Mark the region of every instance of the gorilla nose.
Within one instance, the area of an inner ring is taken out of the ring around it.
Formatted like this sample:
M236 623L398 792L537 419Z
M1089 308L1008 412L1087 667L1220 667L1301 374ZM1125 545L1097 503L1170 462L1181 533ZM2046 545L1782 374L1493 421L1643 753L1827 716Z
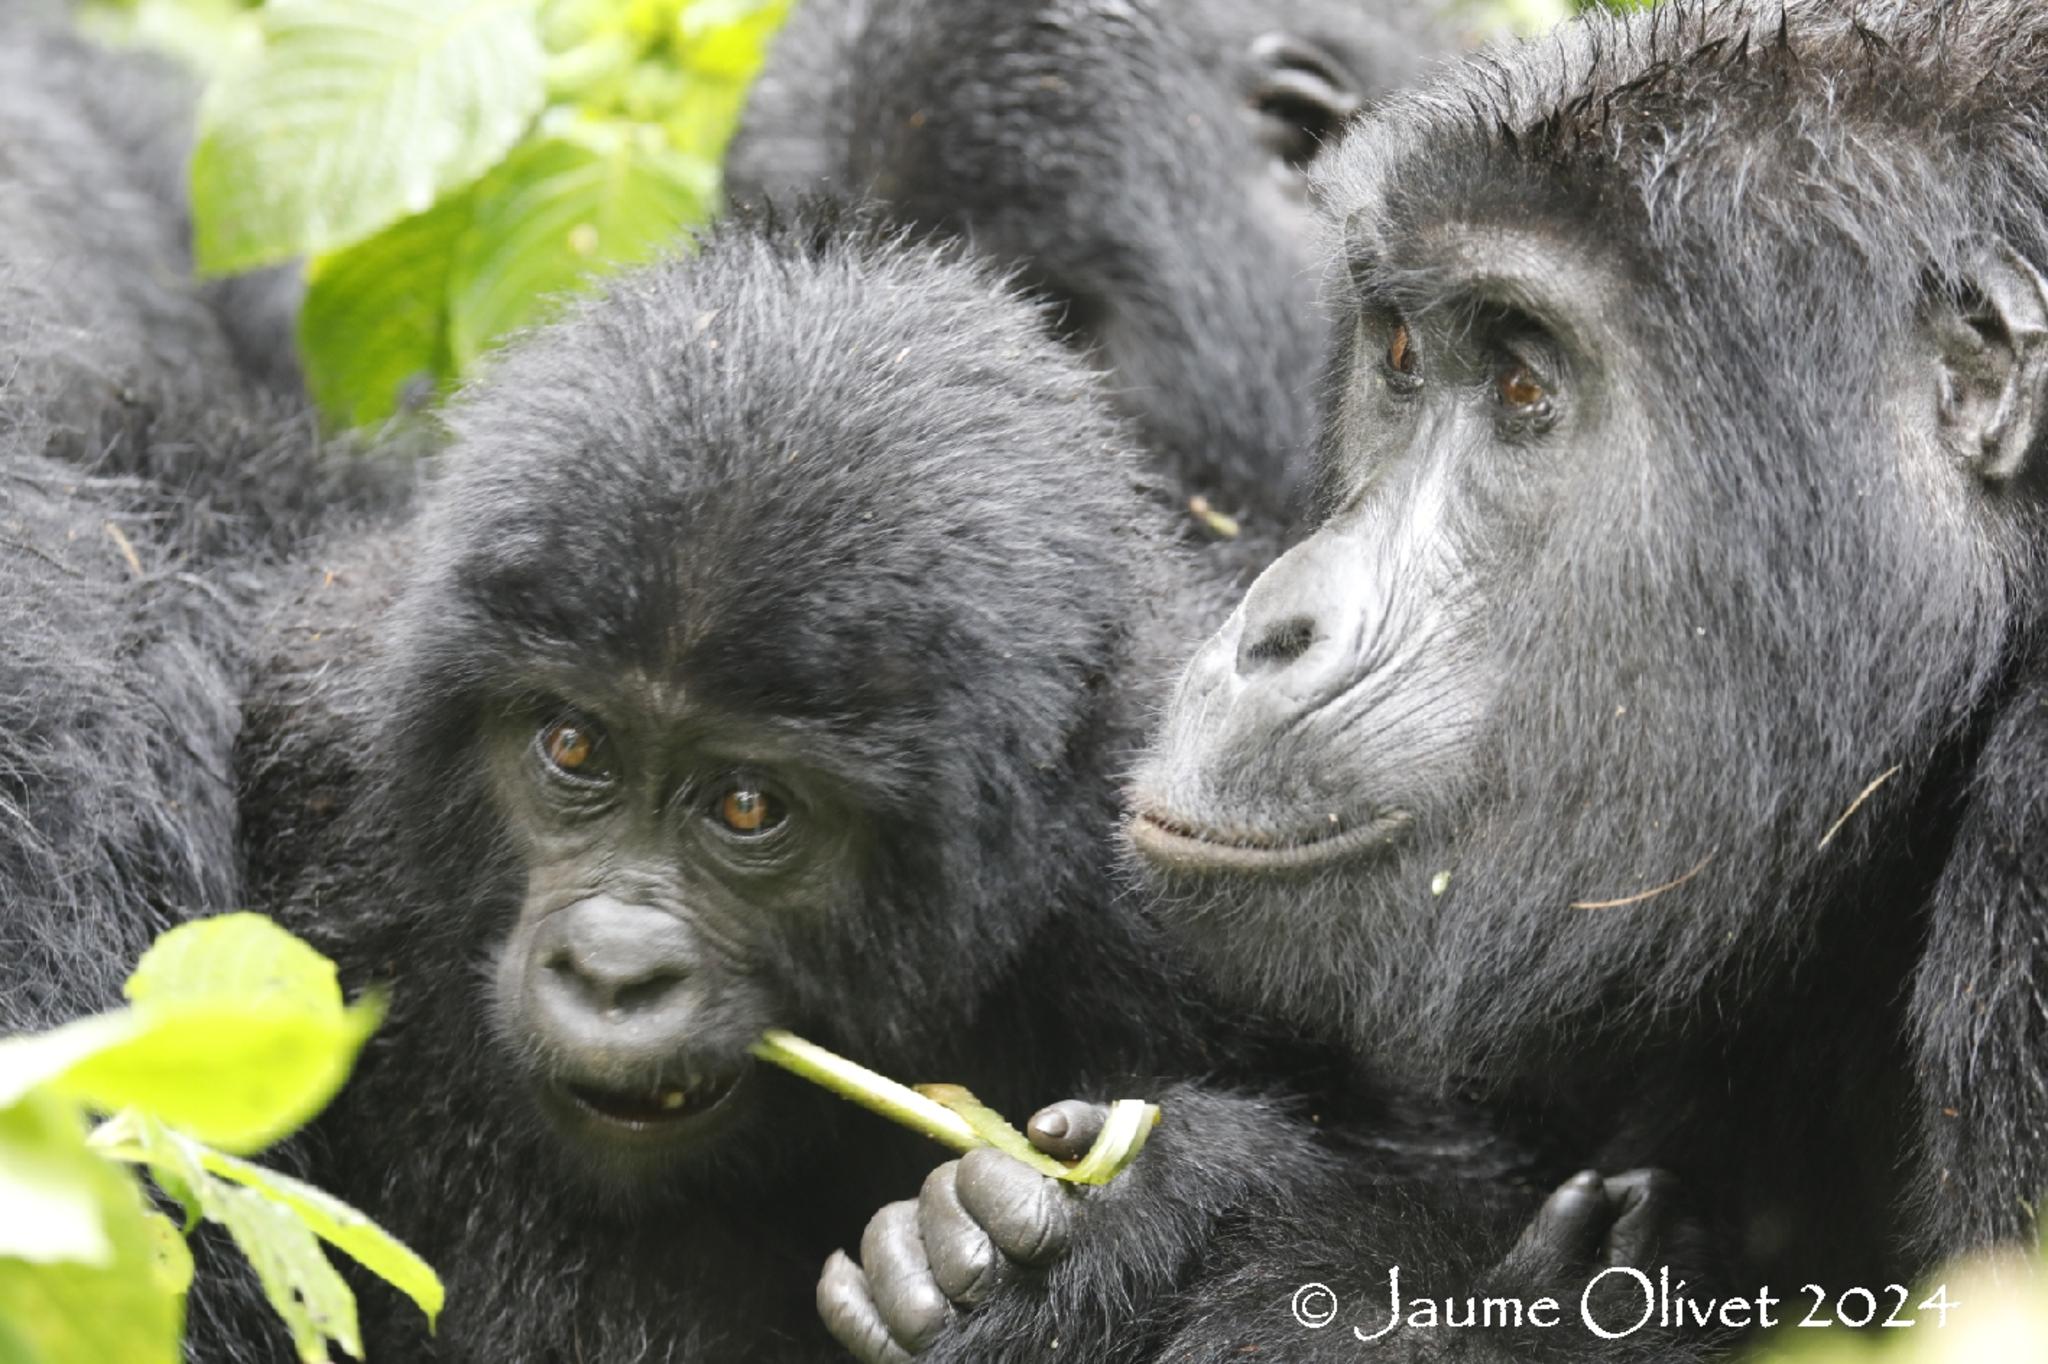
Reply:
M1347 631L1355 604L1346 599L1357 594L1346 590L1347 579L1355 576L1334 560L1329 547L1313 537L1277 560L1252 586L1242 604L1243 619L1235 659L1236 673L1242 682L1309 682L1308 674L1323 671L1316 663L1332 652L1333 636Z
M552 1011L593 1017L610 1024L647 1023L688 1010L683 988L691 973L694 955L688 929L672 914L598 895L553 913L539 925L534 956L538 978L531 983Z

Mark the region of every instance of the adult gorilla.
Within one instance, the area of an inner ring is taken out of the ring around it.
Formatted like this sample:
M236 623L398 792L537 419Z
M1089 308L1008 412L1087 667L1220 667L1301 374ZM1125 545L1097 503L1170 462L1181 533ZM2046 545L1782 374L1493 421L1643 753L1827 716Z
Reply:
M1436 6L1398 0L1177 0L1164 4L1098 0L806 0L777 39L727 161L735 198L824 190L879 199L898 222L969 235L984 256L1021 268L1022 281L1056 303L1059 328L1112 372L1114 393L1180 498L1198 492L1225 510L1248 512L1255 541L1268 545L1297 518L1313 428L1313 386L1326 346L1303 171L1315 153L1367 100L1408 81L1450 44Z
M290 347L265 340L288 332L292 306L279 280L266 275L202 285L193 279L182 180L192 124L192 85L166 61L139 53L110 51L77 38L44 5L0 17L0 425L33 424L37 452L71 461L95 476L129 478L137 513L153 501L158 533L191 564L289 548L304 530L326 519L399 504L410 492L408 464L395 453L323 447L312 412L290 371Z
M1953 1252L2031 1240L2048 1170L2048 912L2039 813L2048 753L2043 448L2048 429L2048 13L2020 3L1797 5L1671 3L1629 20L1589 20L1397 101L1336 154L1325 181L1344 310L1323 454L1323 527L1272 567L1192 663L1134 791L1133 841L1156 877L1167 916L1224 982L1375 1062L1482 1092L1568 1165L1662 1165L1706 1198L1773 1291L1880 1289ZM1186 1300L1201 1316L1161 1358L1217 1358L1225 1342L1298 1358L1300 1332L1273 1308L1302 1264L1352 1262L1346 1228L1291 1226ZM1134 1238L1094 1292L1127 1294L1171 1208L1048 1200L1014 1172L1010 1198L1039 1198L1082 1246ZM949 1256L980 1230L956 1215L925 1239Z
M0 17L0 638L7 642L0 664L0 1032L53 1024L118 1001L118 984L152 936L178 919L241 904L230 752L237 725L251 601L266 581L256 564L293 546L314 522L339 521L404 500L411 480L405 462L323 445L305 405L239 365L229 315L191 278L178 180L191 110L187 85L163 62L89 46L36 4Z

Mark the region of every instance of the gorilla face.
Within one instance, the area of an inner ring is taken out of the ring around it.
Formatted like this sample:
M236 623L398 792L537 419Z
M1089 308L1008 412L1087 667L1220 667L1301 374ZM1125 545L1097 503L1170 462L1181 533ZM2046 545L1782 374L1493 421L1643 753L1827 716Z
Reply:
M2006 245L1947 220L1933 230L1826 221L1790 230L1762 185L1796 183L1798 168L1748 144L1725 148L1744 195L1702 173L1660 200L1648 169L1592 139L1468 128L1423 95L1348 143L1328 177L1344 316L1321 455L1322 527L1271 567L1191 664L1134 791L1130 840L1220 974L1323 1025L1342 1016L1387 1041L1429 1032L1468 1064L1524 1029L1580 1026L1688 998L1718 972L1792 957L1825 897L1911 853L1892 822L1942 804L1970 724L2006 666L2031 508L2021 493L2045 380L2042 277ZM1938 167L1911 164L1930 216L1941 217ZM1853 801L1859 810L1843 837L1823 837Z
M388 813L421 916L453 954L492 962L479 1010L523 1089L585 1165L632 1174L749 1151L792 1126L767 1112L822 1097L783 1078L750 1073L749 1046L767 1027L787 1028L888 1071L939 1074L962 1029L1087 867L1100 876L1115 793L1093 752L1158 528L1089 374L994 277L945 250L801 222L765 234L736 230L697 259L643 272L503 359L453 416L458 441L417 538L421 558L392 626L389 720L377 737Z
M1446 834L1499 757L1487 754L1486 717L1521 662L1500 648L1545 548L1541 528L1573 492L1574 465L1643 465L1655 439L1639 394L1604 371L1603 355L1627 352L1604 307L1618 287L1559 236L1463 228L1448 248L1416 252L1400 267L1408 291L1432 281L1426 299L1377 290L1374 273L1391 270L1378 240L1354 241L1353 319L1343 340L1323 495L1329 511L1317 532L1265 571L1228 622L1193 658L1145 778L1132 835L1143 853L1171 868L1291 872L1384 855Z
M689 689L648 676L576 676L575 702L549 697L495 716L485 731L490 797L525 870L524 896L498 965L494 997L502 1031L523 1041L541 1061L540 1093L548 1115L581 1140L652 1147L714 1132L736 1104L750 1042L785 1015L790 1002L762 966L771 946L761 922L801 923L858 877L861 821L795 734L689 696Z

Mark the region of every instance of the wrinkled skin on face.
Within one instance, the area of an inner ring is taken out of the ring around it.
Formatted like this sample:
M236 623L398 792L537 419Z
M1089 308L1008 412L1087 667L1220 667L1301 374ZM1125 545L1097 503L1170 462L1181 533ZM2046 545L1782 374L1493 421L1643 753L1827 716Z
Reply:
M1781 35L1741 4L1683 7L1663 30L1586 25L1491 73L1488 119L1448 80L1360 131L1325 174L1340 347L1331 370L1316 532L1273 565L1191 663L1132 791L1131 840L1165 901L1161 915L1246 995L1424 1078L1506 1091L1565 1088L1585 1115L1665 1083L1640 1057L1692 1046L1742 1078L1679 1081L1676 1104L1778 1073L1729 1049L1784 1047L1787 1027L1850 1070L1904 1084L1903 1016L1880 1012L1917 988L1921 1045L1959 1056L1944 1027L1981 1032L1914 963L1917 937L1963 883L2019 889L1982 858L1973 821L2011 818L1990 793L1971 804L1970 768L2024 751L2029 641L2042 613L2040 463L2048 314L2045 166L2034 150L1978 152L1976 138L2032 138L2043 104L2034 15L1984 3L1940 42L2004 52L1980 100L1955 97L1927 65L1926 17L1901 6L1889 58L1819 12ZM1764 110L1797 110L1801 139L1772 140ZM1800 989L1841 1004L1796 1006Z
M828 190L878 199L898 222L967 236L987 258L1019 270L1019 282L1052 301L1057 329L1114 375L1112 392L1182 496L1200 493L1270 535L1297 516L1313 429L1313 386L1326 338L1317 300L1316 224L1306 191L1308 163L1369 101L1413 79L1452 42L1433 5L1324 0L1045 0L962 3L958 0L824 0L799 7L773 49L729 158L729 184L736 199Z

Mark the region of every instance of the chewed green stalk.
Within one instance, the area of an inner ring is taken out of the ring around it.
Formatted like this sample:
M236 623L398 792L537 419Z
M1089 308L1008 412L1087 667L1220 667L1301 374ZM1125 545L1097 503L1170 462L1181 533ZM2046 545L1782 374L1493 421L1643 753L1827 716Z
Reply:
M920 1093L940 1103L966 1120L985 1144L993 1147L1049 1177L1066 1178L1067 1165L1033 1146L1026 1135L962 1086L947 1084L929 1084L916 1087Z
M1145 1101L1124 1099L1112 1102L1102 1131L1081 1160L1060 1177L1073 1182L1094 1185L1106 1184L1130 1164L1142 1149L1163 1114L1158 1106Z
M1081 1159L1070 1166L1032 1147L1025 1135L959 1085L931 1085L912 1089L780 1029L767 1031L752 1049L754 1055L960 1152L991 1145L1048 1176L1068 1182L1095 1185L1106 1184L1134 1160L1162 1115L1158 1106L1141 1100L1118 1100L1112 1103L1102 1132Z

